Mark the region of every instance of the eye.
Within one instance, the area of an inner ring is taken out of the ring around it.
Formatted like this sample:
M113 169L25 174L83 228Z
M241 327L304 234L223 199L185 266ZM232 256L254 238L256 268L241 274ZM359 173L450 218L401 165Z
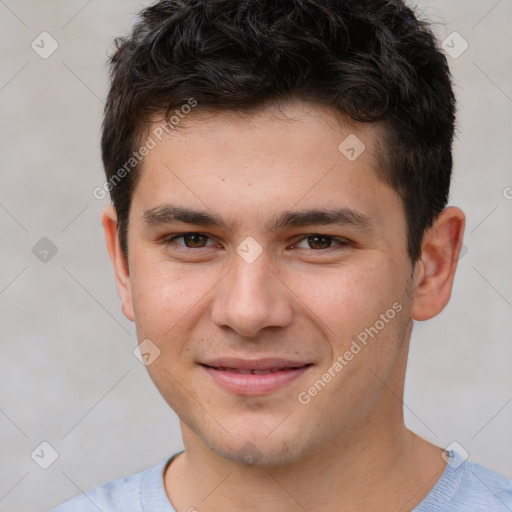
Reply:
M200 248L207 247L206 243L210 238L209 236L202 233L192 232L186 232L188 233L183 233L169 236L162 240L165 245L170 245L172 244L180 246L186 249L196 249ZM177 244L176 240L183 239L184 244L178 243Z
M167 247L171 247L173 250L187 252L202 248L213 247L215 244L210 236L203 233L195 232L188 232L170 235L162 239L162 243ZM313 250L313 252L322 252L330 250L339 250L352 244L346 239L316 233L305 236L290 247L292 248Z
M333 242L342 247L349 246L350 242L344 239L320 234L311 234L301 239L298 244L293 244L292 248L293 247L301 248L312 249L316 251L320 251L330 249L336 249L332 245Z

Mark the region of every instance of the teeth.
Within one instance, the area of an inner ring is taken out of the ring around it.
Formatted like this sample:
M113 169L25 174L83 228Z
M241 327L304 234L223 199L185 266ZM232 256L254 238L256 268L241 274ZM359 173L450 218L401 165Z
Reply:
M265 374L274 373L281 371L291 370L292 369L297 369L288 367L284 368L275 368L263 370L256 370L240 369L234 368L218 367L217 369L221 371L229 371L233 373L261 375Z

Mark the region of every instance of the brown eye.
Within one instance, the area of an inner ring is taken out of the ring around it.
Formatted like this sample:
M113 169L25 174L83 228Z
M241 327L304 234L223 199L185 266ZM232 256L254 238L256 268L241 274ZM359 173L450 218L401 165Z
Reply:
M333 238L329 237L320 235L315 235L307 238L309 247L313 249L326 249L330 247Z
M316 233L305 236L293 246L300 249L309 249L318 252L332 250L343 249L350 245L349 241L345 239Z
M186 247L191 248L197 248L204 247L208 238L207 236L199 233L190 233L182 235Z
M162 242L166 247L176 250L186 251L188 249L196 249L210 247L212 246L209 236L202 233L192 232L188 232L169 236L163 239Z
M293 244L292 249L298 249L302 251L307 250L312 254L316 253L320 255L330 253L336 251L342 251L352 246L352 243L348 240L344 238L327 235L323 235L319 233L312 233L301 238L297 243Z

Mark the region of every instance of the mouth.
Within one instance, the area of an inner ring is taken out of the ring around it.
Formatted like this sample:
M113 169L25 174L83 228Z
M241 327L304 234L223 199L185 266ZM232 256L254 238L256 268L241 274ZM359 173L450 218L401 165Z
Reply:
M304 362L281 359L264 359L254 360L232 359L224 359L199 363L215 383L225 390L241 395L264 395L274 392L295 380L306 372L314 364Z
M225 371L233 373L244 374L261 375L280 372L282 371L295 370L299 369L307 365L305 365L298 367L271 368L266 370L246 369L236 368L216 367L205 365L210 368L221 371Z

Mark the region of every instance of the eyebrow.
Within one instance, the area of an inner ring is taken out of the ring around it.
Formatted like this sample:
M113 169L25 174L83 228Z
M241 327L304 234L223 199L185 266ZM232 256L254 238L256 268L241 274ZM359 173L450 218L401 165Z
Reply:
M369 231L375 228L375 221L370 217L356 210L349 208L340 208L336 209L313 209L294 211L285 211L269 220L265 225L266 231L272 232L281 229L314 225L327 225L334 224L344 226L350 226ZM168 204L164 204L145 211L142 217L143 222L149 227L170 224L179 222L206 227L218 227L232 232L237 223L228 223L219 215L205 211Z

